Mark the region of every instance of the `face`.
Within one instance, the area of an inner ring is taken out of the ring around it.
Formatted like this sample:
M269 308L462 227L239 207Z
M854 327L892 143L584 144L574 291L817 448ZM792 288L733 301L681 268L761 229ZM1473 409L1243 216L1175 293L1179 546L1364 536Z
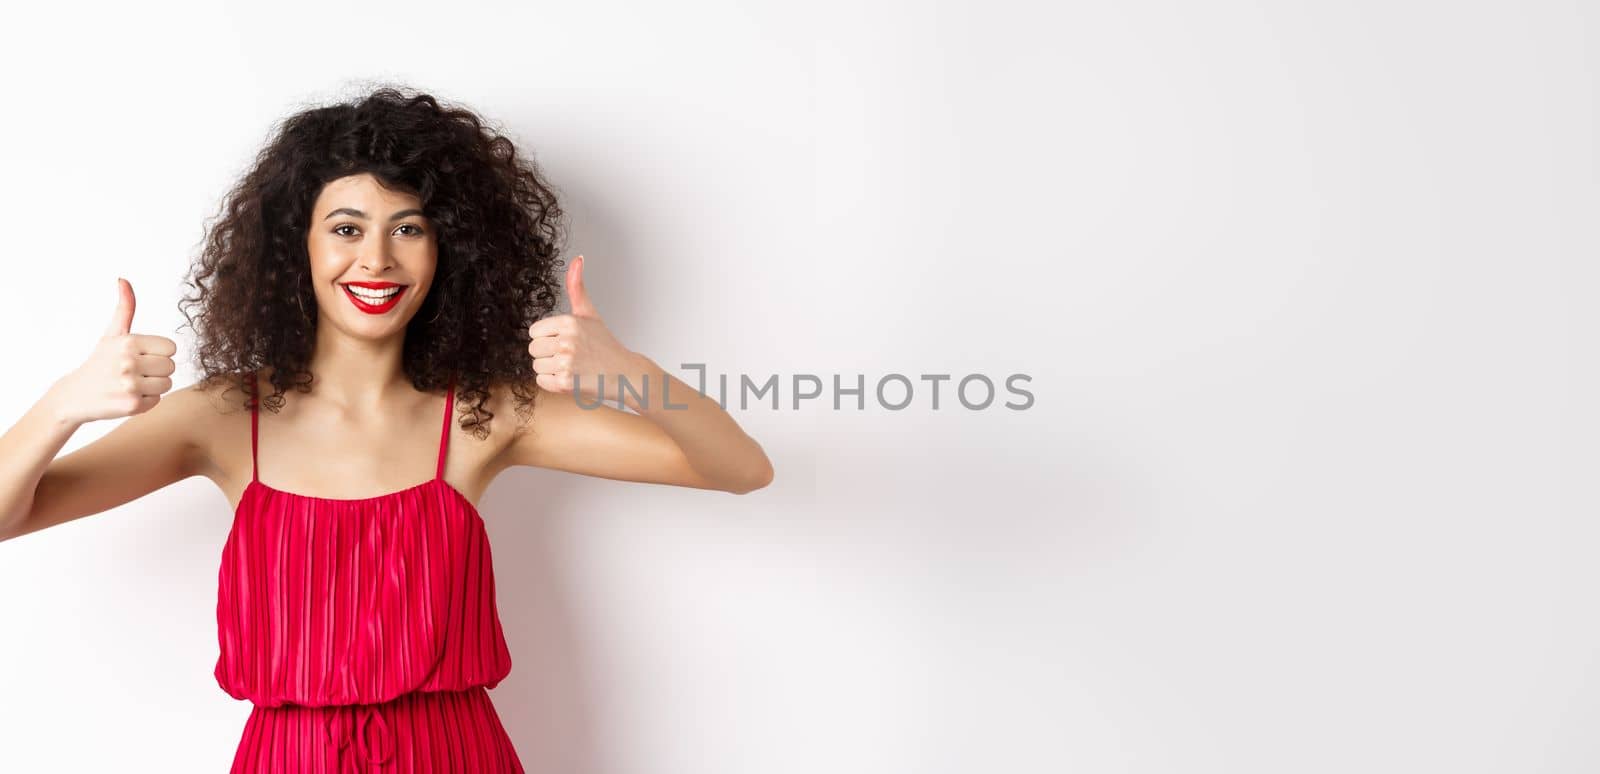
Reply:
M383 188L372 174L361 174L335 179L323 188L313 206L307 244L313 285L319 310L319 325L331 324L352 337L377 339L402 333L425 297L434 276L437 262L437 241L432 222L422 215L420 201L413 195Z

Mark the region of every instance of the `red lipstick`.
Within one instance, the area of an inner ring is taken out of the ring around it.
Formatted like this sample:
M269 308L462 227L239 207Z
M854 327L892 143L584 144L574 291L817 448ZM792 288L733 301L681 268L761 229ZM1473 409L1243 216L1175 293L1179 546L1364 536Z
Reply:
M383 314L394 308L405 291L409 286L391 282L378 282L360 281L340 284L346 296L357 309L365 313L374 315ZM351 288L360 288L359 292Z

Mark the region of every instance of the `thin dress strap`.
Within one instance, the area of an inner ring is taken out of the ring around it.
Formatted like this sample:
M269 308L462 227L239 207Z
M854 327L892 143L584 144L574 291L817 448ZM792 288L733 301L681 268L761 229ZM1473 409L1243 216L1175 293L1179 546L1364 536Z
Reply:
M435 479L442 479L445 465L451 421L453 414L453 404L455 385L455 380L453 376L447 392L447 399L443 418Z
M252 467L252 481L258 481L257 447L258 425L259 381L258 375L252 372L252 380L255 387L254 392L255 394L250 402L251 412L251 445Z

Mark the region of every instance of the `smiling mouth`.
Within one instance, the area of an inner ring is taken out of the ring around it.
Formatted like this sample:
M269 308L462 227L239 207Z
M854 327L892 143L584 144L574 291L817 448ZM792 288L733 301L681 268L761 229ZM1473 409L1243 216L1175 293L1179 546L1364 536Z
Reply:
M341 285L346 295L359 310L371 314L382 314L392 309L408 286L390 283L346 283Z

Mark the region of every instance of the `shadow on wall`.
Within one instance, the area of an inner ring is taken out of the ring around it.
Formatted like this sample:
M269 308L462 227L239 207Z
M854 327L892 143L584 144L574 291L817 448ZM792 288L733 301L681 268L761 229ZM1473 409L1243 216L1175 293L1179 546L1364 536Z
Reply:
M607 769L598 757L584 645L580 640L564 578L563 536L567 519L576 517L569 505L574 487L582 483L569 474L530 468L510 468L495 479L480 503L489 536L495 572L496 600L512 660L512 672L490 694L525 769L530 772L561 772L565 774L599 774Z
M568 774L600 774L611 770L596 745L594 697L585 656L590 651L580 639L569 590L563 583L566 525L581 516L571 504L584 477L540 468L514 467L499 473L478 503L488 531L496 579L496 601L513 663L509 676L490 694L526 771ZM638 284L625 281L637 255L626 237L626 222L610 216L599 195L591 196L581 178L562 185L564 207L585 213L571 224L569 243L561 252L563 279L579 244L606 261L605 271L593 272L585 265L585 281L609 327L625 341L648 295ZM563 280L557 315L571 311Z

